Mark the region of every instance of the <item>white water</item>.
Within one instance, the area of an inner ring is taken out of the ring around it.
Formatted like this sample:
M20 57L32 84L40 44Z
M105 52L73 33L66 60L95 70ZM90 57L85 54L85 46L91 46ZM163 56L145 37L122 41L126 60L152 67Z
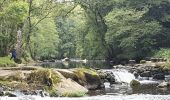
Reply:
M130 83L134 78L135 80L135 76L131 73L124 69L114 69L110 70L106 70L106 71L110 71L114 74L116 81L116 82L120 82L123 83L121 82Z
M111 95L105 95L103 96L86 97L74 98L76 97L72 98L64 97L54 97L56 98L52 97L45 97L33 96L17 97L1 97L0 100L170 100L170 95L121 95L117 96Z

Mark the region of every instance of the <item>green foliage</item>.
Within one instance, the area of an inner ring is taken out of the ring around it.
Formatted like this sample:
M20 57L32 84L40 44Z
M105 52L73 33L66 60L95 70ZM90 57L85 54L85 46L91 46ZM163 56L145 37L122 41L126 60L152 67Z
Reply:
M108 30L106 34L106 38L105 38L109 46L115 50L115 56L119 57L119 54L123 55L129 59L141 58L149 54L156 44L156 40L154 37L159 35L160 31L161 31L161 27L158 22L154 21L148 22L142 19L145 13L145 11L138 11L131 9L115 9L106 16L106 21L108 26ZM117 54L117 51L121 51L119 52Z
M168 48L161 48L160 50L156 50L154 53L154 57L161 58L168 58L169 60L170 56L170 49Z
M34 55L32 55L36 58L43 59L53 58L57 57L58 53L57 47L59 46L59 39L56 29L55 29L56 27L53 19L46 19L44 20L40 23L37 25L37 31L34 32L33 34L34 34L31 38L32 43L31 44L32 48L31 52L32 51Z
M12 1L10 2L5 1L5 3L1 5L4 8L0 10L0 27L1 25L0 30L0 47L1 45L0 52L0 56L4 56L8 55L9 51L13 48L16 42L17 30L23 23L26 18L26 16L28 9L27 3L21 1L13 2Z
M11 48L14 48L16 44L16 35L18 28L22 28L23 35L22 46L23 52L24 52L23 56L25 59L27 55L35 60L36 59L44 60L45 59L57 58L60 59L65 57L74 58L101 59L107 59L111 60L116 59L136 59L139 61L143 58L151 55L152 51L157 50L160 48L169 48L170 46L168 43L170 42L169 27L170 24L169 19L170 4L169 0L109 0L105 1L101 0L74 0L74 3L55 3L48 0L34 0L31 2L16 0L7 0L3 1L0 1L1 6L0 7L0 56L6 56L10 52Z
M16 63L12 60L10 60L10 57L0 57L0 67L15 67L16 65Z

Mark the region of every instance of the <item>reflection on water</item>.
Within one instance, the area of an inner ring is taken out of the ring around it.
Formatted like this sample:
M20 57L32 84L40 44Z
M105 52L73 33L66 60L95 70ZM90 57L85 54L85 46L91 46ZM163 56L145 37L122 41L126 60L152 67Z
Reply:
M60 68L65 69L72 68L76 68L84 66L84 67L97 68L104 69L108 69L112 68L113 65L112 64L105 61L99 60L94 60L96 61L92 60L88 60L85 64L85 62L77 61L61 62L63 61L51 62L45 62L41 64L41 66L51 68Z

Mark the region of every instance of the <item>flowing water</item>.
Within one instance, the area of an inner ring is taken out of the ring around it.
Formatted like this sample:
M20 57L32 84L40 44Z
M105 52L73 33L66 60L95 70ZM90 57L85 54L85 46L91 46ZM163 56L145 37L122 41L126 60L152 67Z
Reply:
M88 96L84 97L75 98L59 97L48 97L30 96L25 96L21 95L18 97L11 98L7 97L4 97L0 98L0 100L170 100L170 89L166 88L161 89L156 87L160 82L161 81L147 80L144 79L140 80L141 85L142 84L140 88L131 88L129 84L131 81L131 80L135 79L134 75L124 68L119 68L115 69L111 67L112 65L112 64L102 61L97 62L89 61L88 63L80 62L74 62L76 61L69 63L58 62L52 63L43 63L42 66L44 67L63 68L73 68L81 66L96 68L99 68L103 70L104 71L108 71L114 74L117 84L111 85L109 85L111 84L106 82L105 85L105 89L101 90L89 91L89 92Z

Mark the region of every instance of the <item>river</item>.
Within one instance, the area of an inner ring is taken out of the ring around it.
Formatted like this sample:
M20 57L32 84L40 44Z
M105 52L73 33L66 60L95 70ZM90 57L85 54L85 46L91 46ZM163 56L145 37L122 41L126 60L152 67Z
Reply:
M129 84L131 80L135 79L134 75L126 70L124 69L111 69L113 65L110 63L102 61L91 61L87 63L81 62L63 62L65 63L58 61L60 62L50 63L43 63L42 65L43 67L58 68L64 68L64 69L80 67L81 66L95 68L99 68L103 70L113 72L116 79L116 81L120 84L115 84L112 86L111 87L109 83L105 83L105 89L101 90L89 91L89 92L88 96L82 97L69 97L71 98L65 97L47 97L31 96L27 96L9 97L1 97L0 100L170 100L170 90L169 88L165 88L161 89L151 84L159 83L162 81L156 81L148 80L142 79L144 80L140 80L140 82L142 85L140 88L136 89L132 89Z

